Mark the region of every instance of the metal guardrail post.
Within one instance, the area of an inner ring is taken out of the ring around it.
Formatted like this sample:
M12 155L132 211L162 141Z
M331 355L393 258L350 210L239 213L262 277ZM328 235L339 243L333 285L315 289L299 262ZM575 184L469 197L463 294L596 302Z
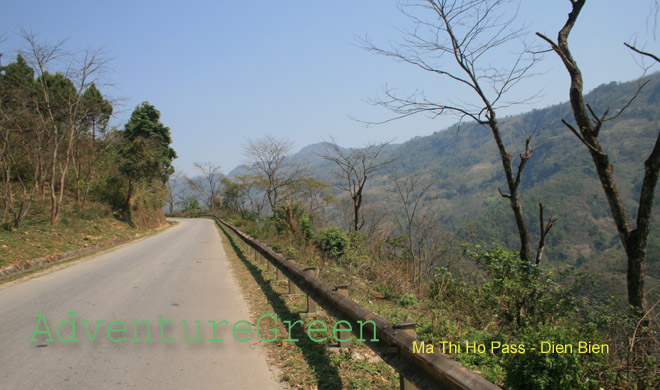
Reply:
M254 259L255 263L256 263L260 262L258 260L258 252L255 246L254 251ZM260 241L256 240L255 241L256 243L260 243Z
M395 324L393 328L397 330L401 330L408 335L416 339L416 322L400 322ZM400 390L418 390L418 388L404 377L405 376L399 373L400 383Z
M350 345L351 339L351 333L348 326L342 323L337 326L342 329L348 329L346 330L338 332L338 346L341 350L341 348L346 348ZM347 283L342 285L335 285L334 291L336 291L342 295L348 298L348 287Z
M270 259L265 259L267 264L267 270L268 272L272 272L274 267L271 261L268 260ZM272 251L273 250L271 246L269 245L268 244L268 249Z
M286 278L288 279L288 295L293 295L297 294L297 289L295 283L290 278ZM295 264L294 258L288 258L286 259L290 261L290 263Z
M281 282L286 280L284 276L278 267L277 269L276 267L276 280L277 282Z
M307 306L307 313L310 314L317 313L318 311L317 303L308 295L310 294L306 294ZM309 267L302 270L309 275L313 277L314 277L317 270L317 268L315 267Z

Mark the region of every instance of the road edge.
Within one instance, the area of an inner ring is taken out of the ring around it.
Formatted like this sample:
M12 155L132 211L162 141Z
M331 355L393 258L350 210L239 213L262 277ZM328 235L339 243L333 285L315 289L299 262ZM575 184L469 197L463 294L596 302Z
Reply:
M29 260L20 266L10 265L0 269L0 289L8 287L37 277L64 269L84 261L90 260L100 255L113 251L122 247L152 236L165 231L179 223L176 221L168 221L167 224L153 229L137 237L133 236L126 236L92 246L62 253L50 255L45 257Z

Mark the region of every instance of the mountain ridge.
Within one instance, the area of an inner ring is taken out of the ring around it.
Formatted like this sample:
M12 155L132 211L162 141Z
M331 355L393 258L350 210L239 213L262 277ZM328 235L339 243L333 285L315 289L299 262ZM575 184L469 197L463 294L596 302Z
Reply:
M621 271L622 250L604 195L588 152L575 136L561 123L562 119L572 123L572 112L567 101L543 108L499 119L504 143L514 157L523 151L526 136L533 135L534 153L525 168L520 189L527 222L533 242L538 236L538 202L545 205L546 216L553 215L559 218L548 237L546 255L549 263L571 264L589 271ZM498 190L506 188L500 157L490 131L478 125L465 122L426 136L415 137L386 150L382 158L395 159L391 165L378 171L368 184L365 203L386 201L393 171L400 176L423 174L432 178L434 186L426 197L441 228L455 232L467 240L469 235L484 243L499 242L510 248L518 248L517 232L508 202L499 195ZM636 206L644 170L644 162L655 141L660 123L660 72L645 77L648 83L628 108L617 118L603 125L600 138L614 165L614 176L632 222L636 217ZM584 97L597 114L609 109L613 112L626 105L639 86L639 81L603 83ZM332 183L331 163L322 159L318 152L323 142L304 147L291 157L292 161L302 162L310 176ZM656 258L660 255L660 215L657 204L653 214L653 232L649 249L648 275L660 279L660 267Z

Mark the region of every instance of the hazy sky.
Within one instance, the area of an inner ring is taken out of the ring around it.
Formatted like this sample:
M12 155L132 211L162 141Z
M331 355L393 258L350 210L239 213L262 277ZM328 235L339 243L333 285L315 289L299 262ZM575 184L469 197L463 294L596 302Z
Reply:
M16 50L25 46L18 34L21 28L40 34L42 40L53 42L68 38L66 48L71 51L103 47L114 59L107 77L114 85L100 87L105 96L122 100L114 121L122 127L137 104L147 100L161 111L163 123L171 128L174 148L179 156L174 166L187 173L193 173L192 163L209 161L221 165L225 173L242 162L241 148L247 138L258 138L267 134L294 140L297 149L333 137L342 146L358 146L371 142L394 139L397 143L442 129L456 121L454 117L431 119L418 117L367 128L350 117L371 121L383 120L392 116L387 110L369 105L366 101L377 96L386 84L404 91L424 90L428 95L444 98L451 97L455 92L450 85L413 67L366 51L357 45L357 38L366 36L383 46L402 37L400 31L412 26L398 10L396 0L177 1L60 1L2 0L0 15L0 32L6 39L0 46L3 66L14 60ZM629 81L641 75L641 69L622 42L636 39L639 46L658 54L660 45L654 38L649 14L653 0L591 0L585 7L571 36L571 47L583 71L587 91L608 81ZM555 55L550 52L537 69L543 73L513 91L515 97L543 90L542 99L531 105L519 106L499 114L517 113L567 100L569 78ZM524 0L518 16L532 28L554 38L570 10L570 0Z

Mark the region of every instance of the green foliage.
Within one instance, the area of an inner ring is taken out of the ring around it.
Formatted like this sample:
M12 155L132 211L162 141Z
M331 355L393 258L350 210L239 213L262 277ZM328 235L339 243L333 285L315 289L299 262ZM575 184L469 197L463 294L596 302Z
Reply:
M484 251L479 245L472 248L466 248L466 254L475 260L477 266L485 275L485 280L479 285L479 294L486 305L497 312L502 326L515 330L522 327L544 323L551 319L557 312L567 315L575 312L576 307L571 290L557 281L557 276L567 276L568 271L558 275L542 267L535 266L526 261L521 260L516 252L512 252L497 246Z
M410 293L404 293L404 294L400 296L397 300L398 304L404 307L408 307L416 304L419 302L414 294Z
M275 230L278 234L285 234L292 231L291 226L289 222L289 217L287 213L287 209L283 206L278 206L273 212L273 216L270 218L271 226L273 226Z
M82 97L82 105L84 116L83 120L84 126L84 131L88 132L92 131L94 133L100 129L105 129L113 112L113 108L109 101L106 100L94 84L92 84L84 93ZM98 137L98 134L93 134L94 137Z
M273 250L277 252L281 251L282 247L282 245L278 242L272 242L271 245L270 245Z
M292 204L287 203L277 206L273 211L273 215L270 219L271 226L276 230L278 234L284 234L291 233L295 235L300 235L305 241L309 241L313 236L313 229L309 213L301 203L296 201Z
M190 197L183 199L179 204L179 205L182 209L183 212L190 211L201 210L201 208L199 202L196 198L192 197Z
M120 166L120 171L130 178L137 179L157 177L164 181L173 173L172 160L178 156L170 146L172 141L169 128L164 126L160 121L160 112L147 102L142 102L133 112L122 134L125 142L119 153L125 159Z
M506 357L503 365L507 373L505 382L507 387L513 389L558 389L599 389L600 385L596 379L598 374L603 368L603 354L578 354L578 342L584 342L599 343L600 339L593 328L581 329L569 323L560 325L544 325L526 328L521 334L518 342L525 344L525 354L511 354ZM556 345L572 345L572 352L566 353L542 353L541 342L550 342Z
M314 230L313 232L312 222L308 212L307 211L299 218L300 226L300 231L305 241L309 241L313 238Z
M333 258L339 258L345 254L349 246L349 239L345 233L338 227L333 226L328 228L320 229L317 233L317 245L320 250L327 255Z
M486 353L474 353L471 351L467 354L465 349L462 353L452 355L458 362L470 368L483 372L485 379L493 383L500 383L504 380L506 373L502 366L502 356L499 352L491 353L489 348L493 345L498 342L503 345L510 341L506 340L504 335L500 333L494 334L486 330L477 329L479 330L472 330L465 338L472 345L483 345L487 347Z
M472 297L474 290L469 287L473 284L466 281L460 273L453 273L446 267L435 267L435 272L429 286L429 293L432 298L439 301L456 302L466 298L473 303L475 302Z
M222 202L221 209L228 213L238 213L241 211L242 185L233 181L227 177L221 179L222 189Z

